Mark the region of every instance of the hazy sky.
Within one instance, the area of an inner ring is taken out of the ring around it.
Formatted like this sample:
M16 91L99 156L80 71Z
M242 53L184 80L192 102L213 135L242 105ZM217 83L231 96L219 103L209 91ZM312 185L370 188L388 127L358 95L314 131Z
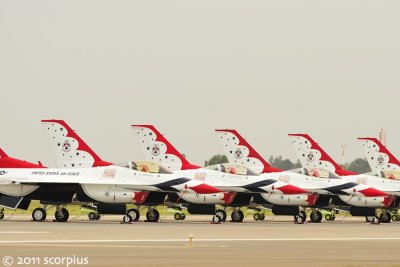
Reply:
M94 149L103 159L116 162L144 158L129 126L133 123L155 124L192 162L200 164L214 154L223 152L213 133L214 128L236 128L266 157L280 154L295 160L295 151L288 141L287 133L308 132L339 161L341 144L347 144L346 159L351 160L363 154L355 138L361 136L377 136L380 127L386 127L389 147L400 157L400 130L398 119L400 96L400 1L337 1L282 1L187 0L133 1L30 1L0 0L0 38L1 146L11 155L32 161L41 160L46 164L53 165L55 158L40 124L41 119L65 119Z

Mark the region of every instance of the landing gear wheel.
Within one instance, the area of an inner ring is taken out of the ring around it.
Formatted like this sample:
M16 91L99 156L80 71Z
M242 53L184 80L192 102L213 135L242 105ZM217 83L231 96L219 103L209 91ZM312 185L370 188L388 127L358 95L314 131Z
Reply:
M157 222L159 219L160 215L157 209L150 209L152 210L148 210L146 214L146 218L148 222Z
M186 216L184 213L181 213L180 216L180 220L185 220Z
M295 222L300 223L304 223L306 220L306 213L304 211L300 211L299 214L294 216Z
M32 219L35 221L43 221L45 220L47 215L45 210L42 208L36 208L32 213Z
M215 223L221 223L222 219L219 215L214 215L212 218L212 222Z
M260 220L265 220L265 214L261 213L260 216Z
M96 214L95 215L95 220L99 220L101 217L102 216L98 213Z
M55 213L55 218L57 222L67 222L69 218L69 213L67 209L63 208L61 210L57 210Z
M94 221L92 220L96 220L96 213L92 212L91 211L88 215L89 220Z
M236 210L238 211L233 211L231 215L231 218L233 222L243 222L244 217L244 213L240 210Z
M303 224L306 220L307 216L305 211L300 211L300 216L302 219Z
M4 213L4 209L3 208L0 212L0 220L4 219L5 215Z
M325 216L325 220L330 221L331 221L333 216L330 214L326 214Z
M322 220L322 213L320 211L316 210L316 211L311 212L310 217L311 222L316 223L320 223Z
M253 216L254 220L256 221L261 220L261 215L259 213L255 213Z
M215 214L219 216L220 216L221 220L222 221L226 221L227 215L225 211L221 209L217 209Z
M374 224L379 224L380 222L379 218L377 217L373 217L372 221L370 222Z
M140 217L140 214L138 210L136 209L130 209L127 211L127 215L129 215L131 217L132 221L138 221Z
M123 223L128 224L126 223L131 223L132 221L132 217L131 219L130 215L126 214L127 215L124 215L123 219Z
M380 221L383 223L390 223L391 219L391 216L389 212L382 212L379 217Z
M366 217L366 222L373 222L373 218L374 220L375 216L366 216L365 219Z
M392 214L392 220L395 221L399 221L400 217L398 215L394 214L393 216Z

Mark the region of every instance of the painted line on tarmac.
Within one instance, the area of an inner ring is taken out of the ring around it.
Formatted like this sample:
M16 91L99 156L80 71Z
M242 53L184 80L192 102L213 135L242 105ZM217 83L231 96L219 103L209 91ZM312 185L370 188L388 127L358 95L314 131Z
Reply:
M320 242L329 241L400 241L400 237L355 237L353 238L349 237L344 238L262 238L248 239L244 238L230 239L219 238L211 239L198 239L194 238L192 242L248 242L285 241L283 242L292 241L322 241ZM188 242L188 239L86 239L88 240L83 239L81 240L1 240L0 244L13 244L36 243L131 243L140 242L157 243L180 242Z
M47 234L51 232L37 231L0 231L0 234Z

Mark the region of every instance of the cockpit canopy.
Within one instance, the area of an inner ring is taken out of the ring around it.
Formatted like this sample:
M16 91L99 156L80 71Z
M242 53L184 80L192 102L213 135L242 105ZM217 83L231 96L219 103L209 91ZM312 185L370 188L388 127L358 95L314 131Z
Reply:
M212 170L220 171L226 173L232 174L243 175L259 176L260 175L256 173L250 169L245 166L237 164L229 163L225 163L221 164L218 164L205 167Z
M128 165L127 167L132 169L135 170L145 172L154 173L167 174L171 174L173 173L166 168L159 164L155 162L147 161L129 161Z
M297 173L302 174L309 176L323 178L336 179L340 179L341 177L334 173L326 170L315 168L299 168L297 169L289 170L289 172Z

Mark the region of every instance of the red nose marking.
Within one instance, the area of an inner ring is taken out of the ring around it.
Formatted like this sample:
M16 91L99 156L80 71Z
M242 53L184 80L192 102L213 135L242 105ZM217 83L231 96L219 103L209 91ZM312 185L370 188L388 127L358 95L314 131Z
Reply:
M309 192L305 190L296 186L288 184L280 187L276 189L279 190L284 194L304 194Z
M196 186L190 187L189 188L199 194L209 194L218 193L222 192L222 191L214 187L203 183Z

